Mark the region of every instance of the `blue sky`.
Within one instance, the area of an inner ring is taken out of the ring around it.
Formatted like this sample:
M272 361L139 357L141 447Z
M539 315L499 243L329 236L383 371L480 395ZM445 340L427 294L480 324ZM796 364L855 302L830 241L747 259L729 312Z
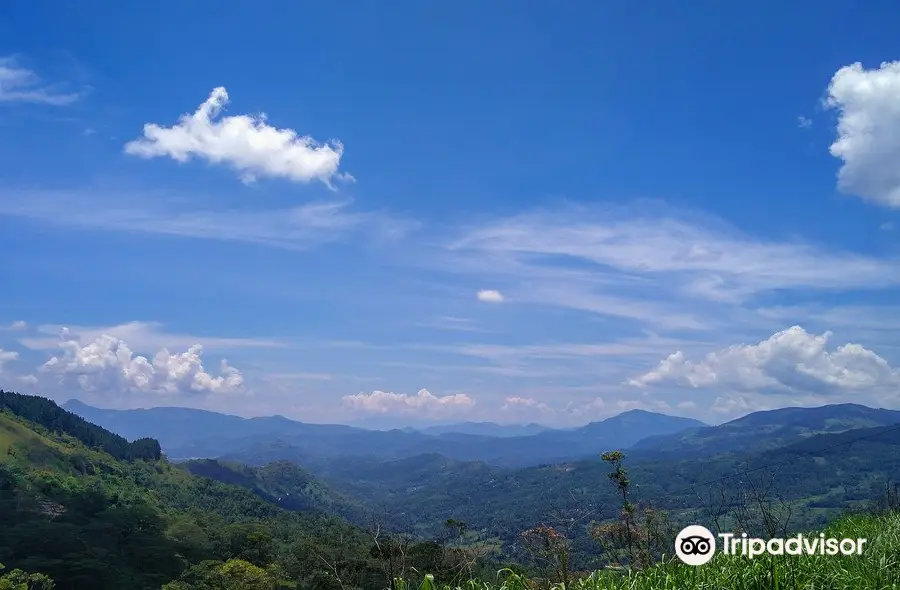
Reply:
M349 7L280 3L222 6L201 2L126 6L111 2L37 3L7 5L0 15L0 272L0 385L107 407L195 406L248 415L282 414L300 420L393 425L465 419L576 425L637 407L718 422L763 408L849 401L900 408L900 251L895 228L900 218L900 65L891 3L872 4L866 12L838 2L681 3L515 2L474 3L362 2Z

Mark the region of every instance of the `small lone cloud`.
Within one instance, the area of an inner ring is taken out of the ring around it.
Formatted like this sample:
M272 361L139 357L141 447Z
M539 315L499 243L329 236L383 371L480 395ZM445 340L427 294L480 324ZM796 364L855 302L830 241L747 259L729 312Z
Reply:
M879 226L881 231L892 231L895 229L895 225L892 221L888 221L888 222L883 223Z
M344 145L335 140L323 145L288 128L276 128L268 124L265 115L246 115L220 116L229 101L229 95L224 87L217 87L193 114L183 114L171 128L151 123L144 125L142 137L126 143L125 153L147 159L161 157L168 157L182 163L196 157L212 164L227 164L238 172L243 182L250 183L262 177L280 178L299 183L308 183L318 179L332 189L334 179L352 182L352 177L338 171Z
M495 303L499 303L504 301L504 297L499 291L495 290L481 290L477 292L477 299L484 302Z
M799 128L808 129L811 127L812 123L811 119L800 115L797 119L798 124Z

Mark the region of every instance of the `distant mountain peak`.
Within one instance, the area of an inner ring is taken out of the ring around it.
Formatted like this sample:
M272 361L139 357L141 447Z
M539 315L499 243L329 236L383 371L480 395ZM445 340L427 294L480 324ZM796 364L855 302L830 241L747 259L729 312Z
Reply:
M75 398L71 398L59 406L65 409L76 408L87 408L92 407L87 404Z
M633 415L658 415L669 416L669 414L665 414L660 412L655 412L643 409L634 408L634 409L627 410L611 418Z
M692 418L677 416L641 409L631 409L607 418L589 423L580 429L590 429L606 427L610 425L629 421L632 419L640 419L643 423L652 422L674 422L682 424L683 428L707 426L707 424Z

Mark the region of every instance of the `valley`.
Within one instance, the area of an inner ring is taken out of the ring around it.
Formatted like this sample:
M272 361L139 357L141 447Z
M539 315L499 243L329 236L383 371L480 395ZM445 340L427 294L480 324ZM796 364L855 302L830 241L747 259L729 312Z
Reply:
M190 472L241 486L287 509L319 509L340 515L364 527L376 517L386 528L427 538L440 535L448 518L463 521L483 538L498 541L510 559L527 559L515 549L521 531L538 523L564 523L574 514L589 514L593 521L615 520L618 513L618 492L609 480L609 467L599 459L602 452L622 449L633 485L632 501L666 511L676 526L712 519L731 524L756 491L765 489L765 500L789 506L790 516L784 524L787 530L804 531L825 524L836 515L866 505L900 479L900 412L848 403L812 408L790 408L754 413L716 427L645 411L632 411L573 430L545 429L535 434L486 436L452 432L447 426L430 434L412 430L368 431L340 426L307 425L278 418L249 420L202 412L204 427L190 439L178 428L168 441L176 456L186 449L207 449L211 439L224 440L221 453L184 462ZM84 416L112 429L119 428L133 436L145 434L182 410L167 408L121 411L81 407ZM586 566L597 564L596 546L582 526L571 533L576 553ZM231 428L230 439L219 434Z

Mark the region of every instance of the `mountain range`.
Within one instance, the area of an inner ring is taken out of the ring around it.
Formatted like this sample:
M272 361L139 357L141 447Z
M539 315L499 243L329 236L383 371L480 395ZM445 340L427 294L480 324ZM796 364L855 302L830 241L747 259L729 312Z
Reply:
M871 408L863 405L846 403L812 407L791 407L755 412L718 426L690 428L679 432L647 437L634 445L633 450L663 452L687 458L733 452L752 452L782 447L818 434L834 434L856 429L885 426L900 423L900 411L895 410Z
M451 426L430 433L413 430L372 431L345 426L305 424L280 417L248 419L196 410L161 408L146 410L103 410L71 402L65 406L89 420L131 439L154 433L168 456L205 457L184 463L191 473L238 485L281 507L330 511L360 523L362 513L375 507L391 523L414 521L418 530L436 532L441 522L456 517L475 524L489 535L511 543L523 523L541 522L552 508L616 506L616 492L609 482L609 466L598 460L601 452L624 449L637 499L665 508L677 522L703 517L703 499L725 492L709 483L731 485L729 504L738 502L741 486L760 478L775 483L769 490L795 502L793 519L799 527L821 525L836 511L846 510L878 495L886 484L900 476L900 412L851 404L838 404L809 408L792 407L754 413L714 427L693 420L636 410L570 430L545 429L535 434L511 436L454 432Z
M159 441L167 455L174 459L205 458L227 456L237 453L243 457L255 457L254 463L285 459L302 464L322 458L365 455L384 460L400 459L426 453L434 453L462 461L482 461L502 467L519 467L589 457L608 447L629 447L646 437L670 434L706 425L696 420L634 409L604 420L567 430L545 429L537 425L513 427L482 423L462 424L457 431L450 427L431 428L421 431L402 429L383 431L340 425L309 424L290 420L284 417L244 418L188 408L160 408L129 410L116 410L95 408L71 399L63 407L91 422L131 439L151 436Z
M488 422L463 422L451 424L430 426L418 429L422 433L431 435L452 434L463 434L496 437L503 437L526 436L540 433L552 429L536 423L504 425Z
M18 546L42 558L36 569L67 581L75 574L54 565L57 553L73 551L71 522L97 523L88 535L91 545L82 560L91 576L71 585L85 588L102 573L93 546L111 551L92 531L114 530L122 516L138 522L146 509L132 506L134 499L175 517L166 533L200 560L217 546L228 556L228 541L209 542L222 526L251 544L262 529L242 529L245 519L267 519L272 531L284 531L286 539L327 515L345 518L351 526L336 536L357 535L377 517L386 530L414 530L419 538L439 538L448 522L464 521L476 537L502 548L501 559L516 558L517 539L526 527L583 512L600 521L616 519L622 496L609 479L612 467L598 457L604 451L624 448L632 501L664 510L675 525L708 521L717 511L729 523L749 494L765 490L768 506L789 506L783 525L794 532L822 525L839 513L860 508L880 496L900 475L900 412L850 404L757 412L715 427L649 412L633 411L571 430L544 429L534 434L485 436L470 432L372 431L344 426L305 424L280 417L247 419L191 409L101 410L74 401L65 405L84 414L81 418L45 399L0 392L0 510L15 531L0 539L0 557L12 563L29 565ZM531 449L568 444L584 456L551 462L517 461L507 445L514 443ZM225 440L231 448L174 464L161 455L174 445L202 447L210 440ZM582 559L593 551L589 535L581 529L572 533L573 554ZM129 576L136 565L124 556L116 575ZM458 455L474 455L479 444L481 460L448 456L460 440ZM118 423L115 434L94 424L101 420ZM358 443L395 445L389 449L355 447ZM313 520L293 521L288 514L308 515ZM214 512L227 519L207 526ZM147 436L161 431L163 444ZM67 539L64 543L46 543L49 538ZM170 542L153 536L152 545ZM448 453L429 450L428 442Z
M749 453L782 447L819 434L832 434L863 428L886 426L900 422L900 411L849 404L836 404L817 407L792 407L756 412L713 427L692 419L639 410L633 410L576 428L554 429L535 424L521 425L501 425L485 422L387 430L371 430L345 425L304 423L281 417L245 418L196 409L165 407L131 410L99 409L72 399L62 407L127 439L155 438L172 459L225 458L259 466L272 461L287 460L311 468L336 458L365 457L374 462L395 461L428 453L459 462L476 461L497 467L517 468L589 458L609 449L629 449L632 460L685 459L737 452Z

